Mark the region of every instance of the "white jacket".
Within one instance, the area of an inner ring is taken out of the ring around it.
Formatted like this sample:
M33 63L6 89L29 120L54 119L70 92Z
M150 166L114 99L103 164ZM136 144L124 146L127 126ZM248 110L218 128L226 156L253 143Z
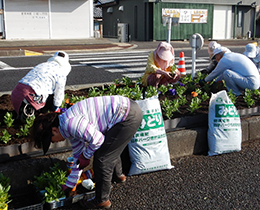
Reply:
M61 58L56 52L53 57L49 58L47 62L42 63L36 66L22 78L19 82L20 83L30 86L39 96L43 96L43 101L44 103L50 94L54 94L54 98L53 105L59 107L60 107L64 98L64 94L67 77L71 70L71 66L69 62L68 55L63 52L66 56Z

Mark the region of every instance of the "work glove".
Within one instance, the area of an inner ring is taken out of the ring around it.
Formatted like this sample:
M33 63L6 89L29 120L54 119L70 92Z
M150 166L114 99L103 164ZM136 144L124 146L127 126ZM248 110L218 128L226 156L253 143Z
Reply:
M83 152L79 157L77 161L78 166L79 164L79 169L84 169L86 167L90 164L90 159L86 159L83 154Z

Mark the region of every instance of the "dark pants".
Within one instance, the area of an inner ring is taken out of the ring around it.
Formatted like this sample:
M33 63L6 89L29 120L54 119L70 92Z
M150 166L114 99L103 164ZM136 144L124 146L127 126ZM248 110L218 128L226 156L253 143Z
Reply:
M126 119L122 122L115 125L105 134L105 138L104 142L100 148L94 153L94 157L93 166L95 176L96 196L96 201L101 202L108 200L109 198L110 191L113 174L118 177L122 174L122 167L121 160L120 156L124 149L127 145L136 132L140 125L142 120L142 111L137 103L131 100L131 104L129 113Z

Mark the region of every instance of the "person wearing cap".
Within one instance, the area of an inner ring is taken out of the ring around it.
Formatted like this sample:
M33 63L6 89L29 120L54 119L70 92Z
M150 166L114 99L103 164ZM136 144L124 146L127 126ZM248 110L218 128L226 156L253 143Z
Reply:
M210 61L210 62L209 66L202 70L201 72L205 74L208 74L212 72L215 68L217 64L217 63L216 59L212 59L213 53L213 52L216 48L221 47L221 45L215 41L211 41L208 45L208 53ZM226 52L232 52L227 48L226 48Z
M205 82L209 82L215 79L215 82L218 82L224 80L228 91L231 89L236 96L240 95L245 89L258 89L260 85L260 76L256 67L252 61L246 56L242 54L238 53L231 52L227 53L225 52L225 48L219 47L214 50L212 59L215 58L218 63L215 69L205 78Z
M67 53L62 51L58 51L50 58L45 62L37 65L31 70L21 79L13 90L11 94L11 101L14 108L17 114L17 118L21 120L24 123L28 117L33 116L38 109L42 111L44 107L51 106L47 109L57 111L61 105L64 99L64 94L67 77L71 70L71 66L69 62L69 57Z
M253 62L256 66L259 72L260 72L260 48L258 47L256 42L252 43L250 43L246 45L245 49L246 50L242 53L252 60Z
M140 107L136 102L126 97L115 95L113 96L101 96L88 98L77 103L61 114L53 112L42 114L37 116L32 127L32 136L35 142L35 148L43 148L44 154L48 151L50 144L68 139L71 144L74 161L70 174L67 178L66 185L61 187L67 195L76 185L84 168L90 164L90 160L93 155L93 167L95 179L95 199L90 201L81 201L81 205L86 208L108 208L112 205L109 199L113 174L116 182L124 182L126 178L122 171L121 159L120 156L124 149L132 138L141 124L143 115Z
M156 50L151 52L148 57L146 69L143 77L142 78L142 84L145 86L152 86L157 87L161 85L175 84L180 78L180 74L179 70L175 70L173 75L171 71L171 68L174 64L175 57L174 56L174 50L171 44L170 44L166 42L160 42Z

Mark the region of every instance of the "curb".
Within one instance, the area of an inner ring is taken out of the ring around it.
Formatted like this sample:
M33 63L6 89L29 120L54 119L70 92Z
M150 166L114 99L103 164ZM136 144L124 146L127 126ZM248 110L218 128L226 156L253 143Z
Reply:
M138 47L139 46L135 44L121 43L110 43L108 44L112 46L107 46L105 43L101 48L99 47L103 44L95 44L83 45L81 46L86 46L85 48L79 47L78 46L80 45L74 45L70 46L66 45L55 45L55 49L52 45L48 47L51 49L45 50L46 46L38 46L38 51L32 49L36 47L34 46L26 46L20 48L27 48L25 49L14 49L14 47L10 47L10 49L3 48L2 51L0 46L0 56L4 57L5 56L37 56L45 54L53 54L58 51L56 50L61 50L65 51L70 54L74 53L78 53L102 51L107 51L126 50L133 49ZM40 49L43 48L42 50Z

